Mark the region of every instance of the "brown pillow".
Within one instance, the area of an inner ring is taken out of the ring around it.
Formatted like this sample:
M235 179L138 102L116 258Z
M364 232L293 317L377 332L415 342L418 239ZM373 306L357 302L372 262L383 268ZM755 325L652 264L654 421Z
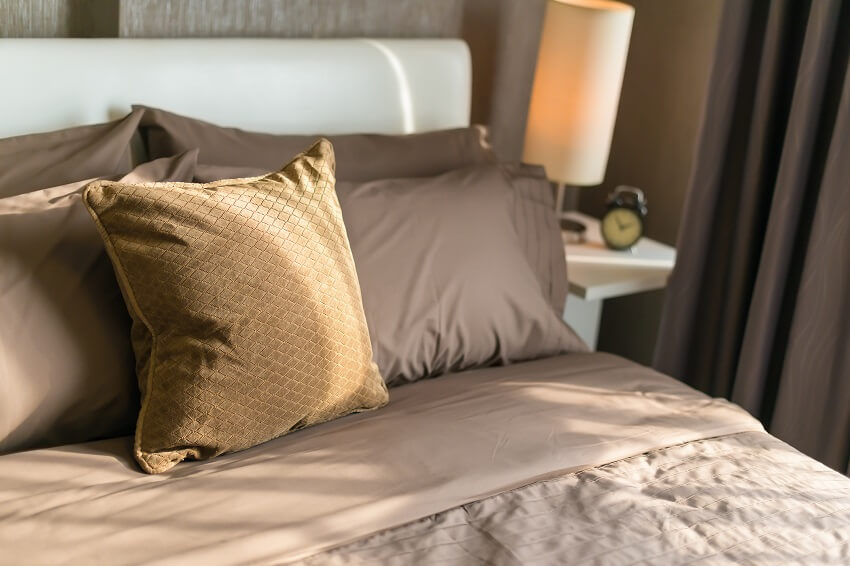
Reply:
M389 385L479 366L545 357L573 351L586 351L586 346L555 312L536 277L513 223L518 197L503 169L495 165L470 167L427 179L397 179L358 183L339 183L337 188L357 268L376 361Z
M554 212L555 204L551 184L546 177L544 167L519 163L506 163L501 165L515 192L513 222L527 259L538 280L542 291L558 315L562 316L568 292L567 265L559 225ZM262 175L267 171L261 168L208 165L199 164L196 169L196 181L205 182ZM344 184L346 188L354 185Z
M132 169L130 141L136 130L143 112L137 109L123 119L109 123L71 128L52 132L19 136L0 140L0 198L22 194L35 190L98 177L108 177L125 174ZM187 148L177 152L157 155L157 157L169 157L193 148Z
M519 163L503 164L516 195L513 218L517 233L527 259L536 275L543 292L558 315L563 315L568 292L567 265L560 227L555 212L554 196L550 182L547 178L543 167Z
M206 184L130 184L98 182L88 186L83 197L102 234L133 320L133 341L142 400L133 453L143 469L150 473L164 472L186 458L202 459L252 446L300 428L354 412L378 408L387 402L387 390L374 363L354 265L334 188L332 146L322 139L279 172L262 177Z
M0 453L132 433L138 410L138 389L134 377L129 318L103 244L79 194L90 181L82 181L0 200L0 378ZM128 182L192 179L197 151L140 165L121 180Z
M415 177L436 175L459 167L493 161L493 156L486 143L484 129L478 126L408 135L389 135L361 134L328 136L333 145L337 161L336 178L341 181L361 181L397 177ZM140 124L140 131L149 156L158 157L199 147L199 163L214 166L256 167L266 171L275 171L291 156L316 139L316 135L277 135L249 132L233 128L226 128L156 109L134 106L135 110L144 109L145 113ZM216 180L217 171L206 175L201 174L198 181Z

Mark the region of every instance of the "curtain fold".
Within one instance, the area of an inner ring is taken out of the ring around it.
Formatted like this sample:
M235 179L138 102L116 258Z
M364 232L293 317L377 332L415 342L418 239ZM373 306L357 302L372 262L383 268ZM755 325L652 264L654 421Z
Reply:
M850 471L850 106L848 51L850 44L850 2L841 0L791 1L738 0L726 2L697 152L678 243L678 258L666 295L654 365L659 370L679 378L712 395L728 397L759 417L771 432L810 455L845 473Z

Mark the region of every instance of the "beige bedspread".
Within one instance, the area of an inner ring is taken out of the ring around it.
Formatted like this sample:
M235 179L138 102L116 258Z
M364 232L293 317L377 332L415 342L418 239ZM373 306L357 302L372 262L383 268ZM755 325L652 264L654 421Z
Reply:
M390 405L380 411L349 417L284 437L256 448L210 461L186 463L163 475L150 476L139 473L129 454L129 440L122 439L0 456L0 563L20 564L167 563L270 563L302 558L408 522L539 481L685 442L762 429L754 419L728 402L709 399L674 380L610 355L575 354L511 366L468 372L392 389Z
M682 444L527 486L430 516L306 559L302 566L343 566L362 564L440 566L480 565L507 566L533 565L730 564L786 565L791 564L850 564L850 480L765 433L750 432Z

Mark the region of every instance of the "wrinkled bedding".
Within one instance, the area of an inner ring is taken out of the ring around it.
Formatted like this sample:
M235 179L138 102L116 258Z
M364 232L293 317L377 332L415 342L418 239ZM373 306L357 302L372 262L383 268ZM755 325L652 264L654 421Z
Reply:
M765 433L751 432L692 442L654 451L517 489L400 526L299 562L304 566L344 566L361 564L404 565L452 565L485 564L497 566L568 564L798 564L850 564L850 480Z
M0 456L0 564L283 563L312 557L313 563L362 556L366 562L386 560L361 554L375 533L390 540L425 520L453 522L473 510L497 527L504 514L522 516L525 503L513 508L507 503L534 493L570 490L561 509L596 493L584 484L612 488L604 509L581 503L556 524L609 519L629 509L637 513L634 525L656 530L660 527L637 516L658 510L646 493L627 486L666 476L671 461L655 456L677 445L699 458L703 447L735 437L746 447L753 438L777 443L746 412L727 402L709 398L668 377L608 354L573 354L510 366L465 372L392 389L390 404L379 411L351 416L285 436L258 447L205 462L188 462L156 477L140 473L133 463L127 438ZM822 467L781 444L769 449L756 443L748 459L713 463L735 479L735 491L767 489L775 500L795 499L802 486L811 486L804 512L817 513L827 482ZM561 543L546 542L548 517L518 521L513 543L471 521L469 527L505 549L502 559L492 548L481 547L485 562L527 561L510 549L522 539L523 552L564 552ZM778 467L778 477L795 476L793 482L761 488L747 478L762 479L746 462L773 468L759 459L788 452L791 469ZM700 490L723 497L723 482L716 491L673 475L659 489ZM647 468L625 475L621 497L615 470L634 458L649 458ZM846 526L834 529L819 519L808 531L840 542L848 536ZM443 529L412 542L430 550L450 532ZM587 548L616 542L589 532ZM414 564L390 544L387 560ZM833 473L835 490L846 488L850 481ZM686 506L670 508L684 511L688 504L662 498L657 503ZM465 549L461 564L481 561ZM677 520L671 517L655 523L672 528ZM461 549L448 537L444 548ZM846 517L838 510L829 516L838 521ZM788 519L787 525L797 529L800 520ZM331 550L353 544L349 552Z

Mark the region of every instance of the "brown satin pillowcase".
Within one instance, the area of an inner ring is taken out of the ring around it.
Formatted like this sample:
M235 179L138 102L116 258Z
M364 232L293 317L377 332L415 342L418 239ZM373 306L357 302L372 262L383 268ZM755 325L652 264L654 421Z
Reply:
M80 198L83 189L92 179L0 200L0 377L0 453L130 434L138 412L138 388L134 375L134 362L130 342L130 320L100 236ZM178 157L160 159L139 166L121 180L128 182L192 180L197 152L189 152Z
M94 178L124 175L132 169L130 142L137 128L143 112L137 109L123 119L109 123L71 128L57 131L0 139L0 198L22 194L35 190ZM177 152L157 155L157 157L168 157L193 149L189 147Z
M479 126L406 135L352 134L327 136L333 145L337 163L336 178L341 181L363 181L386 178L431 176L471 164L492 162L494 158L487 146L485 129ZM317 135L276 135L250 132L233 128L227 128L160 110L134 105L135 110L144 109L145 113L140 124L140 132L150 158L169 155L192 148L199 148L199 163L209 166L242 167L255 167L265 171L276 171L288 157L295 154L316 139ZM213 167L207 175L200 168L198 181L205 182L225 178Z
M514 225L518 196L503 168L487 165L457 170L428 179L397 179L358 183L338 183L337 189L356 264L376 361L389 385L474 367L527 360L588 349L553 309L532 268Z
M322 139L279 172L262 177L206 184L152 184L94 183L87 188L83 198L101 232L133 320L133 341L142 400L134 444L134 455L145 472L162 473L186 458L203 459L256 445L291 431L354 412L378 408L387 402L387 391L373 359L356 273L334 187L332 146Z

